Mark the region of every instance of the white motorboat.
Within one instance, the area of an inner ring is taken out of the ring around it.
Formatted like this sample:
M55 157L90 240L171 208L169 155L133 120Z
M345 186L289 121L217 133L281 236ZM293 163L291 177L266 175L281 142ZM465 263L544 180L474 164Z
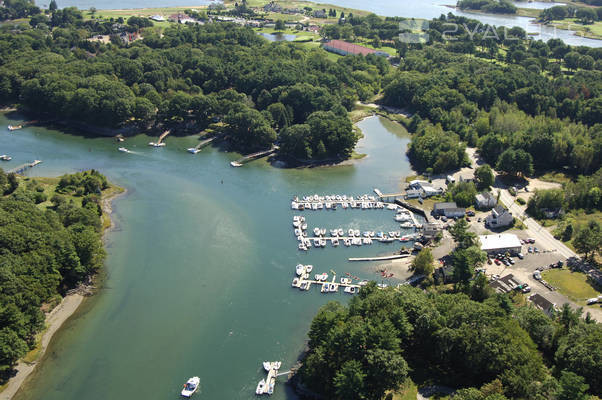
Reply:
M154 147L164 147L165 145L165 143L161 142L162 143L149 142L148 145Z
M17 130L22 128L22 125L18 125L14 126L12 125L8 125L8 130L11 131Z
M296 267L296 274L300 276L304 274L306 271L306 267L302 264L298 264Z
M273 369L278 370L279 370L282 364L280 361L275 361L277 362L273 362Z
M188 148L187 151L192 154L196 154L201 151L199 150L201 149L199 149L192 147L193 148ZM293 204L295 204L294 202Z
M343 236L344 234L344 230L340 228L338 230L338 234L339 236Z
M122 152L129 153L130 153L130 150L126 149L128 148L123 147L119 147L118 150Z
M343 284L349 284L351 283L351 279L350 278L342 277L341 276L340 281Z
M272 369L272 362L264 361L263 364L264 369L268 372Z
M335 283L331 283L330 286L330 292L337 292L339 287L339 284Z
M362 236L366 237L366 238L370 236L370 232L368 231L364 231L362 235Z
M407 214L397 214L395 217L395 221L400 222L406 222L411 221L411 216Z
M355 294L356 292L356 287L352 286L349 286L344 288L344 292L350 294Z
M309 226L305 223L304 222L301 226L302 231L303 230L306 230L308 227Z
M305 291L310 289L311 283L312 282L307 281L303 281L299 287L300 290L305 290Z
M327 283L322 283L321 289L321 293L325 293L329 292L329 284Z
M301 222L299 221L293 221L293 226L297 228L301 226Z
M356 229L354 232L355 236L359 237L360 236L360 232L359 229Z
M335 247L339 246L339 239L333 239L332 241L332 245Z
M292 287L296 288L300 287L300 286L302 282L298 277L295 277L292 282Z
M318 238L314 238L313 241L313 246L316 247L320 247L320 239Z
M0 160L5 161L11 161L12 159L12 157L8 155L5 154L0 156Z
M400 224L400 227L403 228L410 228L414 227L413 223L411 222L404 222Z
M259 395L264 394L265 392L266 384L264 379L262 379L258 384L256 390L256 394Z
M323 227L320 231L321 236L325 236L326 234L326 229L324 228Z
M392 203L390 203L387 205L387 209L390 210L395 210L397 207L397 205Z
M353 229L349 229L348 232L348 234L350 237L355 235L355 231Z
M347 238L345 238L344 241L344 245L348 247L351 246L351 240Z
M338 230L336 229L331 229L330 231L330 235L333 237L337 236L338 234Z
M365 286L369 283L368 282L367 280L363 280L359 282L358 285L361 286Z
M371 244L371 239L368 237L366 237L362 239L362 244Z
M320 228L316 228L318 227L314 228L313 232L314 234L314 236L319 236L320 234Z
M379 283L381 284L377 284L377 287L380 289L384 289L388 287L388 285L383 283Z
M197 391L200 383L200 378L198 377L191 377L186 383L183 388L181 392L181 396L189 398Z
M313 265L305 265L305 271L308 275L313 269Z
M294 232L295 236L299 236L302 235L302 231L300 229L296 228L295 227Z
M307 246L303 243L299 243L298 248L299 250L306 251L308 250Z
M296 222L300 220L300 217L296 215L294 216L293 217L293 222Z

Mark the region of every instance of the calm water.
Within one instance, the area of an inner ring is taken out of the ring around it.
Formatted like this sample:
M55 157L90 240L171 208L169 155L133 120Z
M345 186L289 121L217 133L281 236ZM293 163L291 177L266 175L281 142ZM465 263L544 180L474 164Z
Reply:
M356 148L369 156L350 166L306 169L277 169L260 160L236 169L228 165L237 155L209 148L194 156L184 150L198 139L167 137L167 147L159 149L146 147L149 137L140 136L124 142L135 154L117 152L118 143L106 138L87 139L41 128L27 128L10 134L5 127L10 121L0 114L0 153L13 155L13 161L1 165L5 168L35 159L45 161L29 173L38 176L56 175L96 167L129 192L113 204L118 229L108 234L107 285L56 338L40 368L18 398L51 400L112 399L177 399L182 383L193 374L202 378L202 399L253 399L256 383L265 376L260 364L264 359L282 360L284 369L292 365L304 346L311 318L322 304L333 299L348 300L348 294L321 295L317 288L302 293L290 287L295 265L299 262L314 264L316 272L350 272L366 279L379 279L370 263L348 263L348 257L391 253L400 246L379 244L358 248L329 248L300 253L292 231L291 197L296 194L321 193L368 194L375 186L384 191L397 190L410 169L404 152L410 139L399 125L373 117L358 124L365 135ZM305 212L309 226L391 230L396 227L391 210L340 210ZM274 399L295 399L286 385L277 384Z
M273 33L269 33L259 32L259 36L260 35L265 38L269 41L273 42L286 41L293 41L296 39L296 35L290 34L285 34L281 32Z

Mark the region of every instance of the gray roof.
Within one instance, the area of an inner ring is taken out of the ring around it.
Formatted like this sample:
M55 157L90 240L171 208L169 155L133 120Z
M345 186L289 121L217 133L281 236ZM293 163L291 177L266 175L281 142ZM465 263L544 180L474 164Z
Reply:
M435 203L434 206L434 210L454 209L458 208L455 202L441 202L439 203Z
M494 210L500 215L506 212L506 209L501 205L496 205L498 206L494 207Z
M544 297L538 294L534 294L529 297L530 301L537 307L545 311L547 311L554 308L555 305Z
M494 198L494 196L489 192L483 192L476 195L477 199L477 201L479 197L483 197L484 200L489 200Z

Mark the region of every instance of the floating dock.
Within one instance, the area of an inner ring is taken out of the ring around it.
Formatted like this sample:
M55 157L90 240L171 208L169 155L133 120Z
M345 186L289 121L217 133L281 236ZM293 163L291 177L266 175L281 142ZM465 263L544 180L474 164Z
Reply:
M20 165L14 168L7 171L7 173L10 173L21 174L27 170L34 167L43 162L40 160L35 160L31 163L28 163Z

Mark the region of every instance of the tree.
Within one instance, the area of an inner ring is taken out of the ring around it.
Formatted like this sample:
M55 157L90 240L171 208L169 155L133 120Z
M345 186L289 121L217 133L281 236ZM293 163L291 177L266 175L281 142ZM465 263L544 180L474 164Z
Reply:
M359 400L363 398L361 394L364 388L364 380L366 376L362 371L362 366L358 360L352 360L345 363L339 372L338 371L334 378L334 385L337 398L342 399L355 399Z
M584 378L572 372L562 371L559 382L560 386L557 396L557 400L587 400L589 396L587 392L589 385L585 383Z
M58 8L56 0L51 0L49 4L49 8L48 8L51 13L57 10Z
M477 181L477 188L480 190L486 190L490 188L494 183L494 176L493 171L487 163L483 165L478 167L475 171L475 177Z
M496 169L507 174L517 176L521 175L525 176L533 174L533 157L528 153L521 149L516 149L510 148L502 153L499 158L496 165Z
M434 260L431 250L428 248L423 248L414 259L411 264L411 268L415 274L422 275L430 276L433 272L434 268L433 264Z
M285 23L282 19L278 19L275 23L275 30L278 31L284 31L286 28Z
M573 245L577 251L579 253L584 255L586 260L596 252L600 253L602 246L602 235L599 223L594 220L590 220L586 227L579 229L573 241Z
M475 233L468 231L469 226L467 221L463 218L457 220L455 224L449 228L449 231L455 241L458 248L463 249L476 245L477 241Z

